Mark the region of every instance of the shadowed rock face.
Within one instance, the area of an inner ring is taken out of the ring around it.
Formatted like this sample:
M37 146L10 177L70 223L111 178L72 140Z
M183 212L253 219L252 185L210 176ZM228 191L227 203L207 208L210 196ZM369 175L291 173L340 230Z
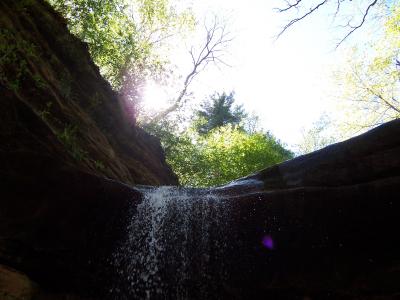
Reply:
M97 287L90 283L93 278L100 277L92 266L99 257L108 256L123 227L125 210L140 199L138 193L118 182L129 184L169 185L178 183L177 178L166 163L159 141L136 126L124 112L125 105L102 77L90 57L86 45L70 34L64 21L45 1L23 1L5 0L0 2L0 91L1 95L0 130L0 264L4 264L24 272L51 292L74 292L78 286L89 293L102 290L101 279Z
M46 176L48 163L49 159L58 162L58 167L74 169L131 184L169 185L178 183L177 178L166 164L159 141L134 125L134 120L124 112L127 104L112 91L110 86L100 75L98 69L91 60L86 45L70 34L63 19L58 15L43 1L15 1L7 0L0 3L0 22L1 64L0 75L2 108L0 112L0 162L5 173L23 174L26 168L29 173L33 168L39 176Z
M134 212L129 215L133 223L140 221L141 227L130 226L127 232L130 241L117 254L122 256L119 266L123 275L119 282L122 293L113 295L116 299L143 298L148 293L155 299L215 299L396 299L400 291L400 240L396 234L400 224L400 205L399 201L400 177L400 119L383 125L365 134L307 155L299 157L221 187L211 189L163 188L148 191L141 189L148 204L138 206L139 212L147 211L146 215ZM150 240L155 246L142 245L136 250L138 236L151 235ZM147 267L141 267L136 257L144 258ZM133 282L140 292L135 291L128 285ZM150 256L151 249L157 253Z
M123 106L90 60L86 46L69 34L62 19L41 1L19 1L3 0L0 4L0 39L3 46L1 56L0 165L0 298L11 299L132 299L136 296L146 297L145 291L136 291L134 283L152 287L134 267L142 266L145 271L152 271L137 257L147 255L147 249L137 248L143 242L140 235L155 234L151 229L155 226L165 233L160 240L160 251L148 259L159 268L158 273L165 285L165 294L156 294L155 298L174 298L178 293L174 287L177 282L186 289L178 295L189 298L257 299L396 299L400 293L400 240L397 232L400 227L400 120L390 122L360 136L278 165L249 176L224 187L209 189L173 189L175 194L169 195L170 208L165 207L163 198L149 198L149 187L131 188L136 184L155 185L177 185L177 180L166 164L159 143L134 125L122 114ZM145 214L148 209L166 208L166 223L155 221ZM174 196L186 195L176 203ZM182 281L181 273L189 278ZM179 257L185 258L183 267Z
M400 156L398 155L400 150L400 137L399 120L386 124L365 134L356 137L346 141L329 146L323 149L297 158L247 177L249 179L254 179L263 181L266 189L272 189L306 187L330 187L345 186L366 183L373 181L400 176Z
M233 214L231 224L233 238L240 242L232 248L232 261L237 262L231 280L239 295L268 296L274 299L278 298L309 297L313 299L394 299L399 296L400 278L400 240L396 234L400 224L400 193L400 119L383 125L362 135L280 164L238 181L238 186L251 182L263 182L263 187L256 183L254 191L241 196L240 190L226 189ZM272 241L274 249L269 249Z

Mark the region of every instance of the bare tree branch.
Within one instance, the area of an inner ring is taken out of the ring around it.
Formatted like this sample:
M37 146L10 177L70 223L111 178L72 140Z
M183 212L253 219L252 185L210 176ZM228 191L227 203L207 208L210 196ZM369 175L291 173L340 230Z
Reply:
M361 19L357 25L351 25L353 18L352 18L342 27L346 27L350 28L349 32L342 38L336 46L336 48L340 46L345 40L357 30L363 26L366 21L367 17L370 13L372 7L376 5L380 0L371 0L361 15ZM324 0L311 7L298 17L294 18L287 23L279 33L277 36L277 39L291 27L296 23L306 18L313 13L323 6L329 3L334 0ZM282 8L277 8L276 10L281 13L291 11L295 9L300 11L300 4L304 4L304 0L294 0L294 2L289 1L285 0L286 7ZM334 20L337 17L341 9L341 4L346 0L336 0L336 6L334 14Z
M386 99L384 98L382 94L376 92L372 89L368 87L366 87L366 90L376 97L380 99L388 108L389 109L391 109L397 112L398 113L400 113L400 109L396 107L392 104Z
M348 25L353 28L345 35L337 45L336 48L338 48L353 32L361 27L365 22L366 18L368 15L370 10L373 6L377 4L378 0L374 0L373 2L369 4L363 15L362 19L358 25L354 26Z
M285 1L287 5L287 7L283 8L274 8L279 12L284 12L290 10L290 9L298 7L298 6L302 0L296 0L296 2L292 4L288 1Z
M335 20L338 15L340 10L341 4L343 1L344 0L337 0L336 9L334 14L334 18Z
M378 107L384 106L387 108L385 112L389 110L391 110L398 114L400 114L400 107L396 107L396 105L391 103L385 96L381 92L377 91L362 78L359 73L356 69L352 69L352 74L357 80L358 84L358 88L365 90L369 94L375 97L376 99L377 100L365 99L361 98L356 101L368 103L369 102L374 102L380 106ZM397 99L396 100L393 96L389 98L394 102L399 103Z
M191 71L187 74L183 83L183 88L179 93L173 104L166 109L156 114L148 123L156 123L165 118L166 116L180 108L184 102L185 95L187 97L188 90L195 77L206 68L209 63L228 65L221 58L226 47L232 40L229 33L227 32L224 24L221 25L215 16L211 26L204 25L206 33L206 38L203 46L197 52L193 46L189 51L192 63Z
M288 29L293 25L298 22L302 20L317 10L322 6L328 2L330 0L324 0L318 4L310 9L308 12L302 15L301 16L291 20L288 24L286 24L279 34L278 33L277 38L278 38ZM298 7L298 5L301 1L296 0L298 1L297 2L283 9L280 9L281 12L284 12L292 9L293 8Z

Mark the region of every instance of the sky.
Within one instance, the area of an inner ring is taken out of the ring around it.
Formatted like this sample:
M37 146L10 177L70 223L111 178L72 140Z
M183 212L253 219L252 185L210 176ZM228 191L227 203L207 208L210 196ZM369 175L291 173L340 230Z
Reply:
M328 84L325 72L328 62L332 60L332 45L324 32L323 22L318 20L317 25L310 22L316 20L306 20L276 40L276 36L280 29L284 16L280 15L273 11L272 1L252 0L250 5L244 1L219 1L220 5L234 9L236 35L231 47L232 57L232 68L222 70L223 74L215 73L215 80L210 76L203 76L199 81L199 86L203 81L206 86L214 83L215 88L225 86L227 90L235 89L237 102L242 103L248 111L253 111L259 116L262 127L271 132L289 146L298 143L301 136L301 129L311 125L325 109L324 100L324 87Z
M192 90L197 99L201 100L214 92L235 91L236 102L243 105L246 110L259 116L261 126L272 133L290 148L294 148L302 139L302 130L310 128L320 117L324 113L329 113L332 108L329 96L335 91L331 75L342 50L334 50L341 33L331 22L332 18L325 12L318 13L292 27L276 41L276 36L289 17L276 12L272 9L285 1L277 0L203 0L192 2L193 10L199 20L213 13L227 20L227 26L233 38L224 59L231 67L209 67L197 77L193 83ZM190 57L183 52L177 51L176 64L184 67ZM153 96L160 100L160 95L153 91Z

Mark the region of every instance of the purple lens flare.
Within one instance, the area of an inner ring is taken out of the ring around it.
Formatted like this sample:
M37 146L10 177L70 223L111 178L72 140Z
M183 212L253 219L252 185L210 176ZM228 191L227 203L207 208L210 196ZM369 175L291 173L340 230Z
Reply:
M273 250L274 248L274 242L273 238L269 235L265 235L262 239L262 243L264 247L266 247L268 249Z

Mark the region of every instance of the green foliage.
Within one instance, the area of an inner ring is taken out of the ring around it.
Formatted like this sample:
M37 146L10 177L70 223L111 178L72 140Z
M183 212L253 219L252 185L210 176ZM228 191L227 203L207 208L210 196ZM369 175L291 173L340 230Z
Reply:
M44 108L39 112L39 116L41 117L44 122L49 121L51 117L51 108L53 104L54 103L50 102L51 101L47 102Z
M182 129L181 120L163 120L160 124L147 123L144 129L151 133L159 138L165 151L167 161L179 178L181 184L196 187L206 187L220 185L289 159L293 157L293 153L285 149L274 136L257 129L257 116L248 117L248 115L241 106L234 106L233 92L228 95L226 93L212 95L208 101L203 102L200 110L195 111L195 117L191 124L186 129Z
M35 45L23 39L21 39L17 33L4 29L0 29L0 82L9 89L14 91L18 91L21 85L21 81L28 75L29 71L27 59L35 57Z
M282 146L271 134L259 132L250 134L245 132L237 126L229 125L212 129L207 135L198 135L194 131L188 132L179 138L179 143L175 144L174 151L167 151L167 160L177 174L182 184L190 186L201 187L220 185L283 161L292 158L293 154Z
M66 148L76 160L81 161L87 159L88 155L88 153L81 148L79 144L78 133L78 128L76 125L68 124L62 131L58 133L57 134L58 139L63 143Z
M221 94L217 93L213 95L208 99L201 104L201 109L195 112L196 118L194 122L194 126L200 134L207 134L212 130L216 128L230 124L235 125L239 125L244 118L248 117L241 106L234 106L234 93L232 92L228 95L224 92Z
M40 75L36 74L34 76L33 74L33 79L36 85L39 89L44 89L48 87L48 86L46 82Z
M91 54L95 62L100 68L103 75L111 82L115 85L118 85L120 80L119 73L125 63L125 59L124 55L128 55L135 51L135 45L130 39L134 32L134 24L130 24L128 19L124 12L124 7L120 5L119 1L112 0L108 1L101 1L79 0L69 1L51 0L50 3L64 15L68 22L70 30L81 39L88 43Z
M101 171L105 171L106 168L105 167L102 161L96 160L95 159L94 164L97 170Z
M145 77L151 74L158 74L162 72L165 61L158 52L166 39L182 30L182 28L190 27L193 22L193 18L189 11L177 12L168 0L137 0L133 1L123 0L72 0L68 1L60 0L48 0L67 20L71 31L88 44L91 55L101 72L111 83L117 89L121 88L125 76L132 77Z
M306 131L303 131L302 141L297 145L297 154L306 154L323 148L337 141L337 137L334 137L333 133L329 132L332 127L331 119L325 114L323 114L318 121L314 123L310 129Z
M391 12L383 22L384 33L377 38L372 39L367 43L365 47L354 47L349 54L346 62L342 65L335 75L337 83L340 87L338 90L338 96L340 109L344 112L338 121L339 125L339 131L343 133L344 137L348 137L390 120L395 119L400 117L400 55L400 4L394 4Z
M160 139L162 146L166 153L171 152L175 150L176 144L180 143L182 139L184 139L185 134L178 134L178 127L177 122L173 122L169 120L162 120L161 122L156 124L154 123L145 124L143 127L146 131L152 134Z
M47 0L67 19L70 30L89 45L89 49L93 59L100 68L101 72L121 94L131 99L140 88L142 83L150 77L158 79L165 74L166 66L165 51L169 46L166 41L169 37L180 33L194 25L193 17L189 11L179 11L171 5L170 0L67 0ZM160 138L169 162L180 178L182 184L194 186L204 186L219 185L292 157L292 153L284 149L272 135L253 130L247 133L241 125L247 115L241 106L234 106L234 94L214 94L209 102L205 102L197 114L196 120L191 129L182 132L178 122L163 120L157 124L148 124L146 129ZM68 125L57 136L77 160L87 159L87 154L79 147L77 126ZM71 86L67 77L62 82L61 90L64 97L72 98ZM102 162L94 161L95 167L100 170L104 168ZM97 99L92 99L93 108L97 105Z

